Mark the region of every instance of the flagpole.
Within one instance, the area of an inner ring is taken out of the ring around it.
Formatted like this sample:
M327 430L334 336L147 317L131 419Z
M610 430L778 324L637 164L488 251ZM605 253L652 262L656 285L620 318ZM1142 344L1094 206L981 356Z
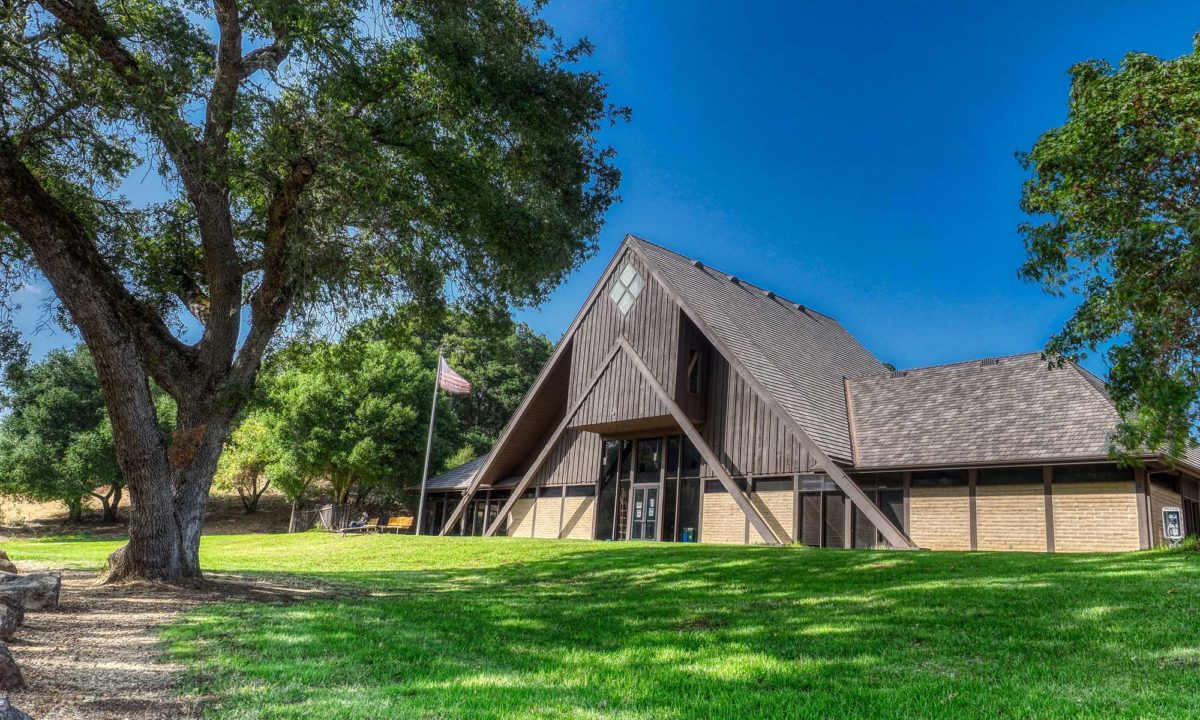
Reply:
M441 366L443 361L441 352L439 351L434 385L430 419L422 479L418 513L415 534L419 536L422 532L426 494L426 489L430 466L432 442L436 415Z

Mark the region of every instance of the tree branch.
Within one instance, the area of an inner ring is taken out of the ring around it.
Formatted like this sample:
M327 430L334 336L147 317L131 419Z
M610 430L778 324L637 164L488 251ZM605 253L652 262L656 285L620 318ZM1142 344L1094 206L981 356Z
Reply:
M109 25L100 8L94 0L41 0L41 4L63 24L88 41L96 53L134 93L131 98L140 108L148 123L167 150L185 183L196 181L198 145L192 128L174 111L175 104L158 82L151 82L135 57L121 43L118 35Z
M11 141L0 138L0 218L17 232L32 250L39 268L87 338L89 331L101 332L100 324L118 324L138 350L149 372L162 387L172 394L188 382L194 367L193 350L173 336L161 318L129 292L116 272L101 255L94 240L80 219L46 190L19 158Z
M219 34L217 65L207 108L204 135L207 154L211 160L219 162L224 160L228 149L228 136L233 120L233 107L243 75L242 54L242 30L235 0L213 0Z
M290 51L289 44L278 33L276 39L272 44L257 48L246 54L242 61L242 79L244 80L260 70L273 73L286 58Z
M271 200L267 213L267 226L262 258L262 281L251 299L251 324L249 332L235 363L234 374L239 382L248 384L275 332L285 319L294 299L295 288L291 284L287 264L287 241L292 220L298 206L301 194L313 178L316 168L315 161L302 156L291 163L288 174Z
M16 139L15 147L18 154L23 152L34 138L47 130L60 120L73 111L81 107L82 103L78 100L73 100L62 105L48 113L42 120L30 126Z

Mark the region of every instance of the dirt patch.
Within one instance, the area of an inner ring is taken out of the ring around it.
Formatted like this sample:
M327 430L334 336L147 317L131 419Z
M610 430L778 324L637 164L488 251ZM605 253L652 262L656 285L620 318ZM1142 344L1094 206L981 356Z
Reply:
M119 521L104 522L94 502L86 508L83 522L75 523L69 522L65 507L59 502L35 503L5 498L0 500L0 535L7 539L17 539L78 534L83 534L100 539L124 539L128 532L128 503L123 503L119 512ZM262 497L257 513L247 515L237 496L215 495L210 497L206 512L204 527L205 534L238 534L281 533L287 531L291 508L282 495L270 492Z
M331 596L329 588L228 575L211 575L205 582L182 588L148 583L100 584L92 571L64 570L60 608L52 611L31 612L9 645L25 676L28 688L12 695L12 703L38 720L182 720L201 717L199 707L204 698L179 695L179 666L168 661L158 633L161 627L202 604L232 599L262 602L287 602ZM30 563L18 563L22 573L36 568Z

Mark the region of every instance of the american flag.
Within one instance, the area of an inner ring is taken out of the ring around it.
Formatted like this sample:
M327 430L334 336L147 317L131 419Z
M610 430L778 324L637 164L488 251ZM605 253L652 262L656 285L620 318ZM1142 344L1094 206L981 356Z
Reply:
M471 383L461 376L446 362L444 358L439 357L438 386L442 389L453 395L465 395L470 393L472 389Z

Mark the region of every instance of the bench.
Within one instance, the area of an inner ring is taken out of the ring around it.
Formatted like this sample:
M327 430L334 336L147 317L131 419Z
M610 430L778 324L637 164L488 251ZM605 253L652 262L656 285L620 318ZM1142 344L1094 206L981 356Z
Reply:
M378 532L380 525L380 520L379 516L374 518L370 518L365 525L353 527L348 527L338 530L339 534L354 533L361 532L363 533Z
M413 517L409 516L397 516L395 517L390 517L385 525L380 525L378 530L391 532L402 533L411 531L413 527Z

